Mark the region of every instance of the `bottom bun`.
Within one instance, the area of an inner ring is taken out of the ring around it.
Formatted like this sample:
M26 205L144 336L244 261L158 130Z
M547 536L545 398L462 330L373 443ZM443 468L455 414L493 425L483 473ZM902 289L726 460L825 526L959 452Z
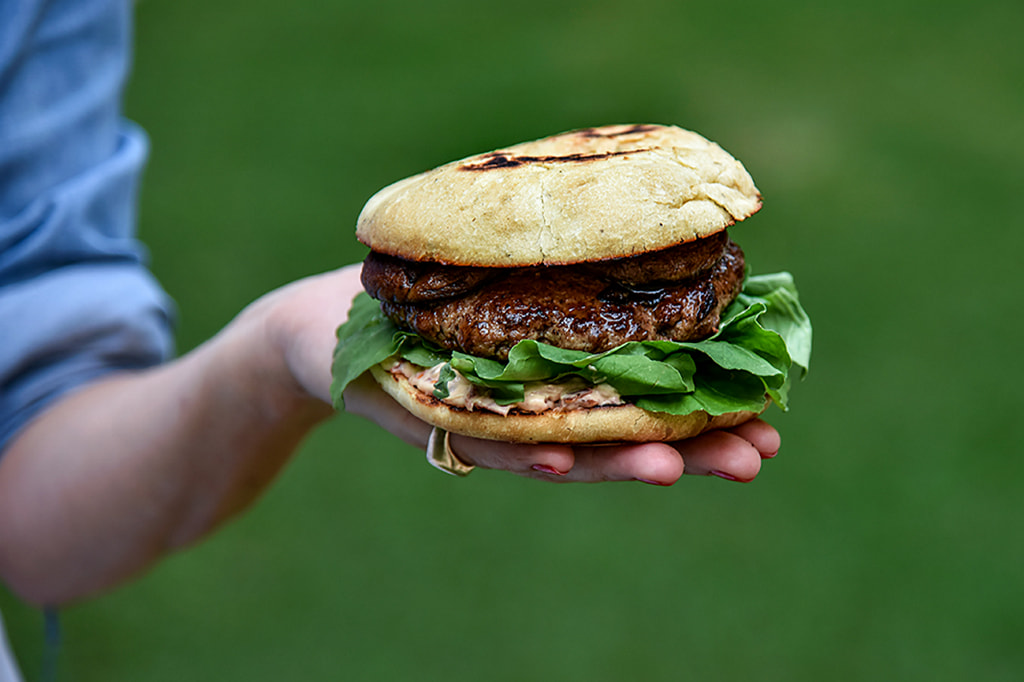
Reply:
M410 413L429 424L451 432L482 439L521 443L575 443L662 442L686 439L710 430L734 427L754 418L764 411L740 411L712 416L703 411L682 415L646 411L632 404L565 410L552 410L540 413L513 413L506 416L484 411L471 411L448 404L415 388L404 376L390 373L380 366L373 366L370 371L379 385Z

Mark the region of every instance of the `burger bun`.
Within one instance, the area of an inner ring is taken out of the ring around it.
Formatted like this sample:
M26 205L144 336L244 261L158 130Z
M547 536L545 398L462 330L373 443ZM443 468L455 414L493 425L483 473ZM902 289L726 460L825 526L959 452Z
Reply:
M745 167L718 145L693 132L672 126L634 124L582 129L462 159L400 181L382 189L367 202L357 221L357 238L374 251L412 261L428 261L451 265L516 267L594 262L651 252L709 236L755 213L761 206L760 195Z

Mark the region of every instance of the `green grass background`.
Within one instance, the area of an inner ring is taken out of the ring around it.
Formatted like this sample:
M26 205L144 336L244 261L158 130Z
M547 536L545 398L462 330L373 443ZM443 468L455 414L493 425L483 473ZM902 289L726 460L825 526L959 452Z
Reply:
M1018 680L1024 678L1024 569L1021 414L1021 200L1024 183L1024 4L1017 2L671 2L664 0L487 3L314 0L242 3L147 0L138 4L137 61L126 108L151 134L153 149L143 195L140 233L151 249L153 268L181 308L179 348L186 351L212 334L253 298L288 281L363 258L352 232L361 204L382 185L457 157L572 128L615 122L665 122L699 130L744 161L766 198L761 214L731 231L757 272L787 269L795 274L816 332L811 375L794 391L792 411L768 413L783 435L783 450L751 485L688 477L669 490L638 485L553 486L486 471L458 481L429 469L418 452L357 418L342 415L311 437L258 507L219 534L116 592L65 611L60 681L248 680ZM37 679L42 653L42 617L3 592L0 604L29 680Z

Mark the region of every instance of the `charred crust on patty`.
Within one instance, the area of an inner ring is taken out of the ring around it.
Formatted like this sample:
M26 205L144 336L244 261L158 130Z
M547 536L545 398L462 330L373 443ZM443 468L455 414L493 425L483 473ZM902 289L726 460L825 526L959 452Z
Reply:
M590 263L586 266L599 277L628 286L642 288L646 285L668 282L677 282L699 275L714 266L725 253L729 240L726 230L723 230L713 235L660 250L633 256Z
M452 298L469 293L488 280L500 275L500 269L468 266L452 266L435 263L410 261L397 257L371 252L364 261L361 279L365 290L375 299L403 303L421 303Z
M566 349L603 352L629 341L646 340L697 341L717 332L721 311L734 299L742 285L745 264L741 248L729 241L724 253L711 267L676 282L658 282L655 289L639 290L595 276L589 265L506 269L493 275L468 292L450 298L414 303L397 296L382 301L382 311L401 327L418 334L441 347L483 357L505 360L511 347L521 340L536 340Z
M487 282L506 276L520 268L456 266L426 261L413 261L372 251L365 259L362 274L362 283L367 292L376 299L398 303L422 303L465 295ZM658 251L633 256L586 263L550 266L541 266L544 271L562 267L575 267L614 286L639 293L659 288L659 284L682 281L697 276L713 267L724 254L729 241L725 230L710 236Z

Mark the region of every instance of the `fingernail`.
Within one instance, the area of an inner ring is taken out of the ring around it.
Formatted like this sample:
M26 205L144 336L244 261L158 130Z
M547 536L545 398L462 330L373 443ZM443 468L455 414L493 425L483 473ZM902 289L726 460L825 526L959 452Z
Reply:
M672 485L672 483L665 483L653 480L646 479L640 478L636 478L637 481L651 485L661 486L663 487L667 487Z
M708 472L712 475L731 481L738 481L739 479L727 473L721 471L715 470Z
M560 476L564 476L568 472L563 472L558 470L553 467L547 465L539 464L534 464L531 468L536 471L549 474Z
M776 451L768 453L764 453L762 454L762 458L768 459L773 458L778 454L778 450L776 450Z

